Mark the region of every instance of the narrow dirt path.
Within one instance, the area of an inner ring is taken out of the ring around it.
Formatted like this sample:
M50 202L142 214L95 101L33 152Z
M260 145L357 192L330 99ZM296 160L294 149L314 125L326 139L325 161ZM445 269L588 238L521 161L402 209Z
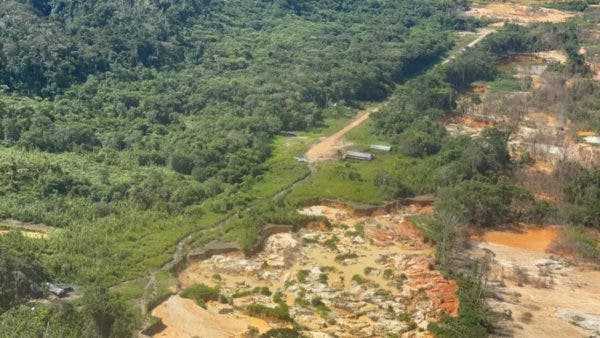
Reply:
M450 56L443 61L442 64L446 64L461 54L468 48L474 47L476 45L481 42L484 38L493 33L497 31L497 29L494 25L489 27L483 28L477 31L478 36L474 41L470 42L467 46L462 48L455 53L455 54Z
M382 107L387 104L388 100L382 103L364 110L353 120L343 128L330 136L326 137L315 144L305 153L305 158L311 163L315 163L333 159L335 159L338 151L344 148L347 144L344 143L344 136L351 130L360 125L368 119L372 113L376 112Z

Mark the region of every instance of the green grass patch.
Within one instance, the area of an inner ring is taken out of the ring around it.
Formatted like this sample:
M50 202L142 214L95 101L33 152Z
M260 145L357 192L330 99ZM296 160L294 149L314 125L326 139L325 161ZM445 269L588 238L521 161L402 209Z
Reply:
M507 77L499 76L495 80L488 83L489 88L491 93L498 92L517 91L521 91L521 86L519 82L515 79L511 77Z
M289 309L287 305L283 303L273 308L269 307L259 304L252 304L246 307L246 310L250 316L257 317L261 317L265 316L267 317L281 319L279 320L291 321L289 313Z
M255 288L248 290L241 291L237 292L232 295L232 298L239 298L255 294L259 294L267 296L271 296L271 292L268 287L255 287Z
M181 297L192 299L200 306L205 308L208 301L215 301L219 300L220 296L220 287L210 287L206 285L202 284L195 284L185 289L180 293Z
M349 202L359 206L366 206L379 205L398 196L399 190L403 190L407 194L427 193L436 190L435 174L436 168L435 156L423 159L417 158L411 158L391 153L377 153L375 160L367 162L357 161L335 162L325 162L320 164L315 174L297 186L295 190L288 195L288 202L298 205L318 201L327 200ZM395 186L386 183L377 185L377 179L387 177L394 182Z
M123 298L127 304L132 307L134 306L134 300L143 297L144 288L148 281L148 278L140 278L134 280L123 283L114 288L114 289L111 291Z

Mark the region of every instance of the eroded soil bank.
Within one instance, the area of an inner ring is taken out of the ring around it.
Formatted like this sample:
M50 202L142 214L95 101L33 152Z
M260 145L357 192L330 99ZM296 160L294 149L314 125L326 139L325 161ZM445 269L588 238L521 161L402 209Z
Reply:
M288 306L291 319L303 328L303 333L312 337L375 337L404 332L425 336L427 325L445 315L456 315L458 310L457 287L455 282L446 279L433 268L433 248L407 218L411 214L431 212L429 207L407 206L392 212L377 212L370 216L361 215L344 206L317 205L301 209L302 213L326 216L332 225L316 224L297 233L282 233L269 236L262 252L252 257L246 257L239 253L212 256L208 259L189 264L178 276L183 288L197 283L221 287L221 293L232 300L229 304L209 303L206 310L175 295L154 310L151 314L161 318L166 328L155 337L223 337L242 336L251 326L263 332L271 328L291 326L290 322L266 316L255 318L249 316L245 308L253 303L276 309L282 302Z

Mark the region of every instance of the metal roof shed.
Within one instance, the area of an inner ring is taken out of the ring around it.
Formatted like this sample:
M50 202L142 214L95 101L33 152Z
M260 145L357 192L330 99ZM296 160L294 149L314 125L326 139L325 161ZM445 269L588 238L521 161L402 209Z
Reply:
M374 155L369 153L358 152L354 151L347 151L344 157L345 158L355 159L359 160L370 161L374 159Z
M47 284L48 288L48 291L58 297L62 297L66 296L66 291L62 288L58 286L51 283L49 283Z
M379 145L370 145L370 149L375 150L387 152L390 152L391 150L391 146Z

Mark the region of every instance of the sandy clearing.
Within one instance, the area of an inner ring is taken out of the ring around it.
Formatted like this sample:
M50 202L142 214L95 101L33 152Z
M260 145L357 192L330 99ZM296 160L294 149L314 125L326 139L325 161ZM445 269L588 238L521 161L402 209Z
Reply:
M558 50L551 50L549 51L544 51L535 53L534 55L548 61L553 62L557 62L565 64L568 60L568 56L567 55L564 51Z
M576 14L553 9L543 8L536 8L528 6L506 3L491 3L484 6L474 5L470 10L466 12L466 15L473 16L479 18L487 17L495 19L511 21L522 24L527 24L535 22L543 22L558 23L567 21L567 20L576 16Z
M166 327L163 331L153 336L156 338L185 338L190 337L221 338L240 337L247 331L249 326L253 326L259 329L260 333L268 331L270 327L265 321L238 313L226 314L219 314L219 307L210 303L207 310L200 307L192 300L175 295L171 297L152 311L152 315L161 318Z
M595 315L600 315L600 271L593 271L567 265L563 265L551 271L544 277L540 277L538 265L542 262L549 262L560 265L561 259L545 253L486 242L475 242L475 246L472 251L474 256L481 255L482 250L488 250L494 253L494 261L489 278L491 284L496 284L494 292L498 297L489 300L489 305L498 311L509 311L512 315L512 321L507 324L513 329L512 335L517 338L544 337L583 337L590 336L591 332L578 327L567 321L558 318L556 314L558 310L565 309ZM514 265L526 270L532 280L539 278L545 278L552 281L549 287L536 287L534 283L518 283L513 273ZM522 320L524 313L532 314L531 320Z
M350 144L344 143L344 135L367 120L371 114L377 111L386 104L384 103L366 109L360 112L357 118L356 118L343 128L332 135L321 140L310 148L306 153L304 157L311 163L315 163L335 159L337 156L337 152Z

